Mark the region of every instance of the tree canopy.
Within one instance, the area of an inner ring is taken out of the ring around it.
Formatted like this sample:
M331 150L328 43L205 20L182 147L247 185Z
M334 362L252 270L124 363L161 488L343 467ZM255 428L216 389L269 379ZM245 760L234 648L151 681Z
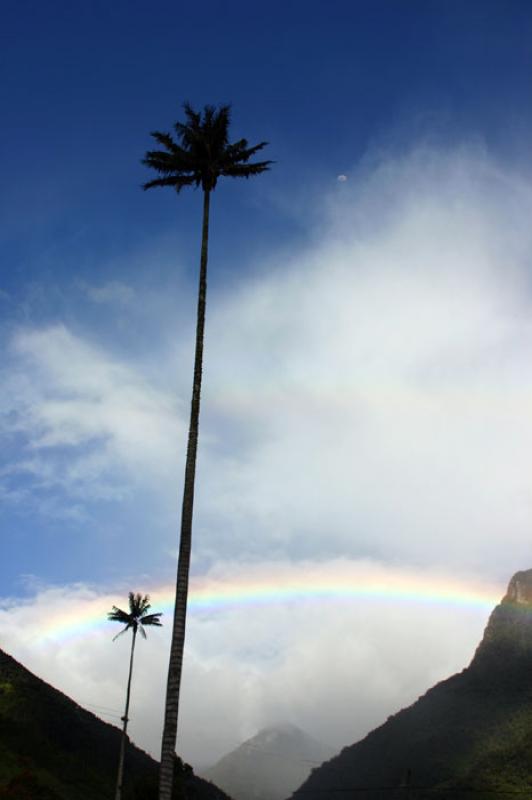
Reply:
M112 607L112 611L108 613L108 620L118 622L126 626L114 638L113 640L117 638L131 628L134 633L140 632L145 639L147 637L143 627L152 625L159 626L163 626L159 619L163 612L148 614L148 612L151 607L148 594L143 597L140 593L129 592L129 613L115 606Z
M219 176L238 177L248 177L259 174L268 169L272 161L249 163L249 159L268 143L263 142L251 147L244 138L233 143L229 143L228 134L231 108L229 104L217 107L207 104L202 112L196 112L189 103L184 103L186 122L176 122L174 126L177 142L171 134L155 131L150 134L165 149L148 151L142 163L158 172L160 176L142 185L144 189L160 186L172 186L178 192L186 186L202 187L205 192L215 189Z

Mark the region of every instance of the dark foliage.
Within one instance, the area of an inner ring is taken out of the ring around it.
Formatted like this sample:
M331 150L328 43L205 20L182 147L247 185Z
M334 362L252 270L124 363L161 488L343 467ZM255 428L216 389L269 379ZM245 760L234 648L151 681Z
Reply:
M223 105L218 108L210 105L206 105L203 112L197 112L186 102L184 106L186 119L185 123L177 122L174 126L179 144L170 133L152 132L152 138L165 149L148 151L142 163L158 172L160 177L143 184L145 189L160 186L171 186L178 192L186 186L201 186L204 191L213 191L220 176L237 177L250 177L261 173L268 169L272 161L249 163L249 159L266 145L265 141L249 148L246 138L229 144L228 133L230 121L230 105Z
M4 788L0 788L0 800L60 800L60 796L55 791L45 784L41 782L35 774L29 770L25 769L14 776Z
M112 607L112 611L108 613L108 620L118 622L126 626L114 638L114 640L130 629L135 633L139 631L145 639L147 637L143 626L163 626L159 619L162 615L162 612L147 614L151 606L148 595L143 596L138 593L129 592L129 613L115 606Z
M99 800L106 797L113 797L121 732L82 708L66 696L32 674L0 649L0 800ZM127 753L128 771L123 800L149 800L149 794L143 794L148 786L158 786L158 764L142 750L129 743ZM183 784L187 783L187 796L203 800L227 800L224 794L210 784L194 776L192 769L176 758L177 791L176 800L181 800Z

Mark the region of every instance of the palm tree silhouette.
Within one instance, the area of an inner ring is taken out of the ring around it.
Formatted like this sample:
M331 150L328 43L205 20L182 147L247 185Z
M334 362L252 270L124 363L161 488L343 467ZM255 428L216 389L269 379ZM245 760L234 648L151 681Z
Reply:
M186 186L202 187L203 193L203 216L193 384L185 470L173 629L169 666L161 757L159 800L171 800L173 774L186 620L197 446L198 436L206 299L210 196L221 176L248 178L268 170L271 161L248 163L250 158L265 146L266 141L249 148L246 138L230 144L228 137L230 118L230 105L223 105L218 108L207 104L202 112L197 112L186 102L184 106L186 122L177 122L174 127L177 137L177 142L169 133L153 132L152 137L165 149L146 152L143 163L157 172L159 177L144 184L143 189L171 186L179 193Z
M151 607L148 595L136 594L129 592L129 613L115 606L112 607L112 611L108 613L108 620L118 622L126 626L113 638L113 642L127 630L132 629L132 640L124 717L122 717L123 725L115 796L115 800L121 800L124 767L125 749L127 738L127 730L133 663L136 638L138 630L146 640L145 626L161 626L160 617L162 612L147 614Z

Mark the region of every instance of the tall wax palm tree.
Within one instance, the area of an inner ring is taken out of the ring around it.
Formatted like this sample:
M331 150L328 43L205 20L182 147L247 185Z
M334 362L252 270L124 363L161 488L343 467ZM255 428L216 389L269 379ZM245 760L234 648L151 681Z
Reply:
M162 612L148 614L151 607L148 595L144 596L129 592L129 613L115 606L112 607L112 611L108 613L108 620L118 622L126 626L113 639L113 641L130 629L132 630L132 639L124 716L122 717L123 725L115 796L115 800L121 800L124 767L125 749L127 738L127 732L131 685L136 637L139 630L143 638L147 638L144 626L161 626L160 618Z
M249 163L250 158L265 146L265 141L249 148L246 138L230 143L228 137L230 118L230 105L223 105L217 108L207 105L202 112L197 112L186 102L184 108L186 121L174 124L177 140L169 133L153 132L152 136L163 149L146 152L143 163L157 172L159 177L144 184L144 189L169 186L179 192L186 186L202 187L203 193L203 215L193 383L184 482L173 629L169 666L161 757L159 800L170 800L171 796L185 632L191 540L202 370L206 297L210 197L220 176L248 178L268 170L271 161Z

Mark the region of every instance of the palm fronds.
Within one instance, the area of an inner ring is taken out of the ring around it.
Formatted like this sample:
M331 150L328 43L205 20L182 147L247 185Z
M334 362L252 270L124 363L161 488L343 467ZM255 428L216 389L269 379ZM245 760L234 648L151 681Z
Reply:
M262 142L249 148L246 138L230 144L228 138L228 131L230 120L230 105L222 105L217 108L211 105L204 106L203 112L196 112L189 103L184 103L186 122L176 122L174 126L179 144L169 133L156 131L151 134L155 141L165 149L148 151L141 162L156 171L160 177L142 184L145 190L157 186L172 186L178 192L184 187L190 185L201 186L206 191L212 191L216 186L218 178L223 175L233 177L249 177L268 170L273 161L265 161L248 164L249 159L268 143Z
M129 592L129 613L115 606L112 607L112 611L108 613L107 617L109 621L119 622L125 626L113 639L113 641L129 629L132 629L135 634L139 629L143 637L147 638L143 627L152 625L161 626L162 624L159 618L162 616L162 612L148 613L151 607L149 600L149 595L142 596L140 593Z

